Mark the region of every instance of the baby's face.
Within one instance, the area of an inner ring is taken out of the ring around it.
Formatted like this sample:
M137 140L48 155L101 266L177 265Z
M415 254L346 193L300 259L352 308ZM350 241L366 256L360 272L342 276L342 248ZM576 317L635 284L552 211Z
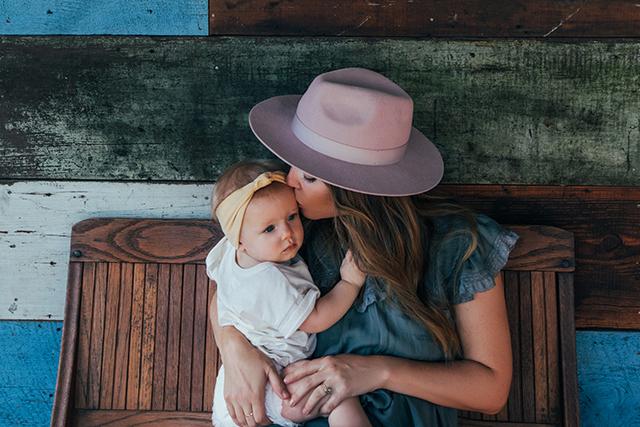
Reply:
M288 261L296 255L302 243L304 234L293 189L282 184L272 184L276 186L267 194L254 197L249 204L246 210L241 230L239 250L244 252L258 262L281 262Z

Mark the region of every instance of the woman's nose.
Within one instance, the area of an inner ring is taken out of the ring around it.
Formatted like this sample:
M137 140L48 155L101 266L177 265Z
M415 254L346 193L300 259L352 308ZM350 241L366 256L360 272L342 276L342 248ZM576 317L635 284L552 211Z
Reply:
M297 169L293 166L288 173L287 176L286 181L287 185L295 189L299 189L299 182L298 178Z

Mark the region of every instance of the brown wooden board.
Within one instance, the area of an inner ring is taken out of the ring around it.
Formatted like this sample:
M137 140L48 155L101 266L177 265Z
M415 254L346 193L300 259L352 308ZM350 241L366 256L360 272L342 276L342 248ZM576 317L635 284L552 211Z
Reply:
M100 394L100 400L99 407L112 409L113 400L113 390L115 374L115 357L118 316L120 285L120 264L114 263L108 263L108 273L105 322L104 326L105 332L104 339Z
M315 0L293 1L266 0L256 1L229 0L225 1L209 0L209 33L217 35L277 35L376 36L445 37L449 38L548 37L640 37L640 11L633 1L616 0L612 1L600 0L586 2L577 0L563 1L541 0L531 1L517 0L513 1L505 0L486 2L468 0L440 1L399 1L379 0L363 1Z
M65 317L69 321L63 326L61 346L66 350L61 354L58 366L57 381L56 389L63 392L57 393L52 410L51 427L61 427L66 426L71 410L74 406L74 391L73 382L78 380L78 370L77 361L80 354L76 353L78 347L79 335L78 325L83 321L78 317L82 314L81 300L83 269L83 263L70 263L69 268L67 292L66 296Z
M476 210L487 214L499 222L505 224L527 223L557 226L573 233L575 240L575 307L577 328L640 329L640 223L640 187L573 187L484 185L441 185L433 191L433 195L450 195L457 201Z
M123 263L121 266L120 285L119 314L116 353L114 383L113 409L125 409L127 400L127 384L129 360L131 326L131 315L133 291L133 264L127 263Z
M207 413L188 412L144 411L104 410L76 410L73 425L80 427L119 426L143 426L166 427L211 427L211 415Z
M144 298L143 333L141 363L140 390L139 397L139 409L150 410L152 406L154 358L155 350L156 316L157 310L158 264L146 264Z
M158 279L158 289L156 315L156 330L154 350L154 369L153 382L152 405L152 410L162 410L164 407L164 390L166 371L167 343L169 303L170 273L170 264L162 264L159 266Z

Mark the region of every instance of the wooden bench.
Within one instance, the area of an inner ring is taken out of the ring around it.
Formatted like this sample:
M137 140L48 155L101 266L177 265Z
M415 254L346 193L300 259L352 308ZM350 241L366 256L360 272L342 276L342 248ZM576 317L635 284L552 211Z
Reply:
M210 410L216 374L220 362L207 315L208 304L216 285L207 278L204 263L207 252L221 237L220 229L207 220L89 219L73 226L67 297L58 378L51 424L55 426L140 425L168 426L211 425ZM512 226L521 238L503 272L514 356L514 376L508 403L500 414L492 416L460 412L461 426L532 426L555 425L578 426L578 414L572 272L574 268L573 235L563 230L542 226Z

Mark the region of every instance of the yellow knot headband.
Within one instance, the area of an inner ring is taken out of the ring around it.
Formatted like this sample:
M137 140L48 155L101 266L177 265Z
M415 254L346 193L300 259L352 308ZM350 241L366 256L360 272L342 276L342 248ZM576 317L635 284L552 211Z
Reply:
M226 197L216 208L215 213L225 235L235 248L238 248L242 223L247 207L253 196L257 191L275 182L286 184L286 173L277 171L275 172L266 172L260 175L248 184L236 190Z

